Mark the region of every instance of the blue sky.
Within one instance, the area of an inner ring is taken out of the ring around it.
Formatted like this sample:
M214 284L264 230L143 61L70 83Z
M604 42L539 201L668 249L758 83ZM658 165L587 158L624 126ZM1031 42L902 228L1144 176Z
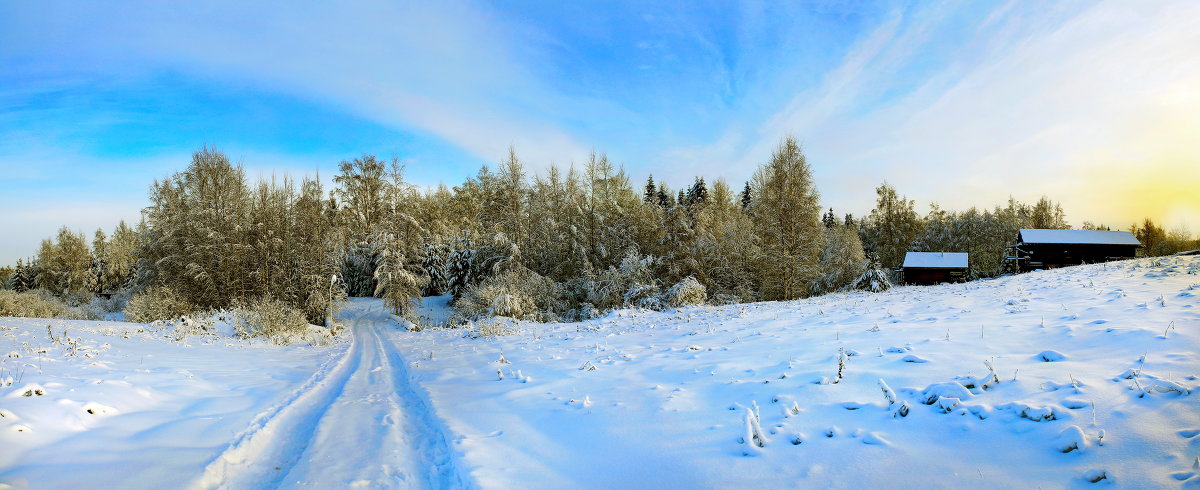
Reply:
M1031 201L1044 194L1063 202L1071 222L1096 221L1123 227L1144 215L1200 230L1200 148L1200 3L1184 1L950 2L362 2L191 2L16 2L0 3L0 230L0 265L34 253L38 241L64 225L87 232L137 218L151 180L186 167L189 152L210 143L243 162L252 176L281 172L332 176L338 162L365 153L404 158L410 180L421 185L455 184L515 146L532 170L582 161L591 150L605 151L639 182L650 172L677 187L699 175L725 178L738 187L786 133L803 142L826 206L861 215L871 208L874 187L886 179L924 207L935 200L944 207L991 206L1009 195Z

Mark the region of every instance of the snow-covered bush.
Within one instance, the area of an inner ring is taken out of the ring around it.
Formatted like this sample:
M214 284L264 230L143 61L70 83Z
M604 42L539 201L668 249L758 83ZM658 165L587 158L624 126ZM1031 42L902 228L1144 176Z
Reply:
M0 290L0 316L40 318L88 319L96 318L85 309L70 307L60 299L45 290L36 289L18 293L11 290Z
M106 314L119 312L124 310L126 304L131 297L131 291L128 289L124 289L107 296L101 295L96 295L86 304L80 306L88 311L90 315L99 318L103 318Z
M310 325L307 321L303 312L280 301L270 298L258 298L238 307L234 311L235 323L234 327L238 335L245 337L265 337L277 344L287 344L302 340L307 340Z
M514 294L503 294L492 299L490 308L494 315L515 318L523 318L529 315L537 309L533 299L524 294L518 293Z
M170 287L162 286L154 286L141 293L135 294L126 302L124 311L128 321L139 323L144 323L159 320L170 320L197 311L197 307L189 302Z
M584 301L603 311L623 307L638 307L655 309L662 308L656 299L659 289L652 269L656 260L649 256L640 256L635 250L630 250L618 266L608 268L587 281Z
M666 307L675 308L687 305L691 305L704 304L707 299L706 287L698 281L692 276L688 276L668 289L662 298L662 302Z
M481 283L467 287L461 298L457 302L458 316L466 321L493 316L500 316L526 320L541 321L553 320L566 308L560 299L562 295L561 288L548 278L523 268L504 272L489 277Z
M622 305L655 310L662 309L663 305L662 300L662 292L658 286L650 284L634 284L624 293Z

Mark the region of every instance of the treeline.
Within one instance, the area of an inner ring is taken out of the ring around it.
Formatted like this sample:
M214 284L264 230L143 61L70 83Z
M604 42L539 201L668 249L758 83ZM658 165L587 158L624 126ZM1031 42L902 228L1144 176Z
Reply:
M196 152L186 170L153 183L141 223L134 230L121 222L109 238L98 230L90 248L83 236L65 229L42 245L36 258L7 271L12 289L42 288L79 303L96 294L121 301L132 295L141 315L162 316L189 309L221 309L267 298L303 312L308 321L320 324L343 296L382 296L398 315L413 317L415 300L422 295L451 294L463 320L493 315L542 320L578 320L618 307L666 308L689 304L792 299L851 288L886 289L889 271L900 265L907 250L971 252L973 277L1001 274L1005 250L1020 228L1068 228L1062 208L1045 197L1031 206L1012 199L993 208L946 212L935 205L925 214L887 183L877 187L875 208L862 219L822 210L810 167L798 143L789 136L738 192L723 181L698 178L684 189L672 189L651 177L638 185L602 154L593 154L579 168L551 169L531 177L513 149L494 170L486 167L458 186L422 190L404 181L403 166L368 155L340 164L333 189L327 192L317 179L273 178L252 183L222 152L206 148ZM1148 220L1135 230L1154 255L1196 243L1175 239Z

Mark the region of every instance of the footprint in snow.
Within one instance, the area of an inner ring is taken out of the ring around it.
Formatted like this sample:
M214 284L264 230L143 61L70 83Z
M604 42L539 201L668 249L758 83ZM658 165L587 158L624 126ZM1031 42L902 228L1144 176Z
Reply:
M1104 469L1092 469L1084 472L1081 476L1085 481L1092 483L1099 483L1103 481L1110 481L1111 477Z
M1200 457L1196 457L1191 466L1191 471L1178 472L1170 475L1176 480L1181 481L1194 480L1185 486L1197 484L1195 483L1200 483Z

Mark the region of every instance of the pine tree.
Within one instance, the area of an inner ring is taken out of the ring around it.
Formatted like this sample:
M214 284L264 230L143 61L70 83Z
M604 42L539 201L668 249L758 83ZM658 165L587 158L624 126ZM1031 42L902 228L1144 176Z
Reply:
M702 177L697 177L693 185L688 190L686 197L686 204L688 207L701 206L707 201L708 195L707 187Z
M442 294L445 290L447 286L447 276L445 264L447 259L447 246L439 244L427 244L425 254L422 260L421 267L425 276L429 279L424 291L424 295L433 296Z
M90 268L90 274L92 275L93 293L108 293L112 289L110 286L111 280L109 276L110 273L107 261L109 255L108 248L107 238L102 229L97 229L94 235L92 246L92 262Z
M33 280L31 272L32 267L22 262L19 258L14 273L12 281L12 288L14 291L19 293L27 291L33 287Z
M660 207L665 208L672 206L675 202L672 198L672 195L668 188L664 184L660 182L658 192L658 203Z
M404 244L399 241L395 235L385 232L379 239L380 246L378 250L379 261L375 271L375 278L377 282L375 296L383 298L395 315L408 318L416 308L421 291L427 280L411 270L403 253Z
M466 237L458 237L454 243L454 250L448 258L447 283L446 291L456 300L462 296L468 286L472 284L472 274L475 267L474 263L475 253L470 239Z
M749 211L752 205L752 192L750 182L746 182L743 190L741 193L741 206L744 211Z
M657 189L654 182L652 175L650 175L647 180L643 196L643 202L648 203L654 203L658 200L658 196Z
M892 285L887 272L880 263L876 254L870 253L866 255L868 265L866 269L850 286L851 289L868 291L873 292L881 292L890 289Z
M822 222L827 229L833 228L837 223L834 213L832 208L829 208L828 212L822 216Z

